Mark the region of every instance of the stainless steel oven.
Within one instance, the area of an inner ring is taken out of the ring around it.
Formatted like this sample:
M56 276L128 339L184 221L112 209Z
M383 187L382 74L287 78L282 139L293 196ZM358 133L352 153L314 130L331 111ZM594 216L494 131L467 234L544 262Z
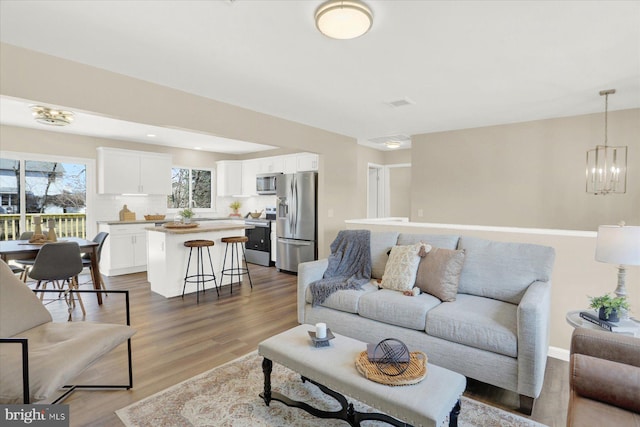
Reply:
M264 219L247 219L244 224L255 227L244 231L248 240L245 245L245 250L247 262L265 266L271 266L271 221Z
M256 190L257 194L262 195L276 195L276 178L278 175L282 175L282 173L270 173L268 174L260 174L256 175Z

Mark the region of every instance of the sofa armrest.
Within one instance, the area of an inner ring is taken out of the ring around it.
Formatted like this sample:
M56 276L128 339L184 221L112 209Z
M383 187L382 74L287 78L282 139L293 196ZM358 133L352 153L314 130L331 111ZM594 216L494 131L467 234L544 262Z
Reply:
M306 303L305 299L307 286L313 282L322 278L328 265L328 258L315 261L307 262L299 264L298 268L297 291L297 304L298 322L302 325L304 322L304 312Z
M518 367L518 393L534 398L538 397L541 391L544 379L548 350L550 319L550 304L551 282L534 281L527 289L517 308Z
M591 330L584 328L577 328L572 334L570 368L570 392L634 412L640 413L640 340L631 336L627 336L606 331Z

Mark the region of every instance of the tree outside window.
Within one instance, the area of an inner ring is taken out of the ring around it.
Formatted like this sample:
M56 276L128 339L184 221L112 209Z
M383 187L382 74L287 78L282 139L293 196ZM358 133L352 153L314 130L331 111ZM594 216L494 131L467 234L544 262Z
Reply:
M213 207L212 198L212 170L181 168L172 168L172 193L168 198L168 208L172 209L183 209L189 207L196 208L209 209Z

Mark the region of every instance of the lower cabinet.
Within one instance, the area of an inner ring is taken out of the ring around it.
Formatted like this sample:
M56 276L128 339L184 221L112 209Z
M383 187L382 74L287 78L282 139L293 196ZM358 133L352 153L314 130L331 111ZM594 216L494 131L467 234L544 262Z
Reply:
M99 224L99 231L103 231L110 234L104 244L101 256L100 267L101 273L110 276L146 271L147 267L147 245L146 232L145 228L153 225L147 223L143 224Z

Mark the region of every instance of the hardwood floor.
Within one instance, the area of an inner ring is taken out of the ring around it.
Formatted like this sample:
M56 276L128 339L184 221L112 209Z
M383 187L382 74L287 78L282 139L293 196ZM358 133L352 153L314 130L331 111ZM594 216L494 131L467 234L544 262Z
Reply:
M207 291L197 305L195 294L168 299L151 292L144 273L105 278L107 289L129 289L131 301L131 324L137 331L132 340L134 383L133 390L91 391L77 391L63 403L70 404L70 426L113 426L122 425L114 411L135 402L175 384L254 350L263 339L297 325L296 304L296 276L278 272L274 269L251 265L253 290L246 281L242 286L234 285L232 295L226 286L218 299L214 291ZM543 391L534 408L532 419L550 426L565 426L568 397L568 363L550 358L548 362ZM101 381L126 382L126 358L124 348L106 357L83 374L85 381ZM469 379L465 395L515 413L518 402L517 394ZM84 301L87 308L87 320L124 322L124 303L122 298L114 294L106 298L103 306L98 306L93 296L85 294ZM50 303L50 308L58 320L65 320L66 311L61 303ZM74 319L81 316L79 306L74 312Z

